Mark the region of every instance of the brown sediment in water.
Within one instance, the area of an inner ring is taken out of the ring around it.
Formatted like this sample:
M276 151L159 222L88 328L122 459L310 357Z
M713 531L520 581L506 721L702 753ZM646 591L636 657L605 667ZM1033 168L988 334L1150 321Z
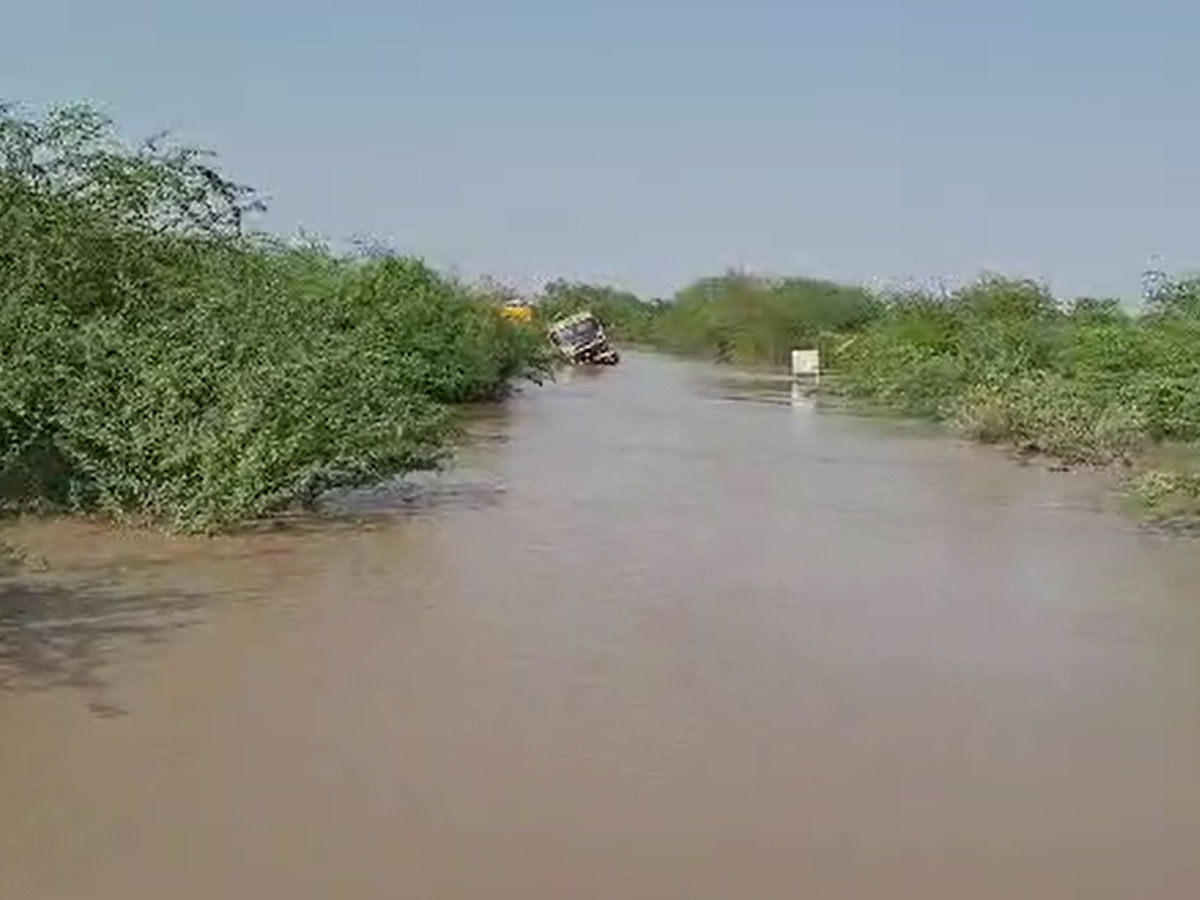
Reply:
M916 428L826 413L758 384L745 393L706 366L633 353L612 369L522 392L502 413L481 416L455 470L348 496L336 507L352 519L220 538L181 538L46 521L23 524L9 538L47 565L3 581L0 624L0 897L41 898L615 898L1125 898L1173 900L1200 895L1200 564L1195 544L1146 533L1106 511L1095 481L1015 466L1001 455Z

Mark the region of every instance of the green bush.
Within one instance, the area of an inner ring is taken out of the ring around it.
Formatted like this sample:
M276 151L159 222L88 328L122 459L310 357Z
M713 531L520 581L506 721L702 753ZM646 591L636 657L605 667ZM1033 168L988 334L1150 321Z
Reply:
M219 528L298 502L309 502L325 488L359 484L439 463L454 432L446 404L501 397L515 378L539 378L549 359L537 336L504 320L487 299L412 259L340 257L318 243L292 246L244 231L245 216L261 207L251 192L217 175L204 154L155 142L134 150L117 142L108 120L82 107L54 110L41 121L20 118L12 109L0 110L0 352L0 488L8 508L38 507L149 518L187 529Z
M742 364L785 364L793 347L814 347L825 333L856 331L873 318L878 308L875 299L867 290L814 279L794 278L771 279L730 271L721 276L699 280L678 293L672 302L662 307L659 340L670 350Z
M1163 281L1140 315L1129 315L1115 301L1084 298L1064 309L1043 289L1028 282L987 278L945 298L915 295L887 299L881 315L843 352L834 357L839 391L900 412L949 421L969 436L984 441L1011 444L1073 462L1133 462L1162 442L1200 443L1200 302L1200 281ZM1131 489L1147 509L1170 509L1173 515L1190 504L1200 509L1194 474L1160 468L1138 476Z
M769 279L737 272L728 272L720 276L702 279L681 290L671 301L645 301L632 294L607 287L558 280L547 285L537 302L543 322L586 308L595 312L617 341L649 345L677 353L742 364L785 365L793 348L818 346L834 335L855 332L872 320L879 310L879 302L865 289L812 279L796 278Z

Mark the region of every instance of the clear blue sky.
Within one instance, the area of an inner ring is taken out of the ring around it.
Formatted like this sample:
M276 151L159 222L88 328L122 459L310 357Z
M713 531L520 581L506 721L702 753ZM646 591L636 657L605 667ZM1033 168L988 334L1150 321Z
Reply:
M1048 280L1056 292L1137 295L1140 270L1155 256L1172 272L1200 266L1200 3L1106 0L842 0L838 2L631 0L490 0L290 0L37 0L5 9L0 97L33 105L83 99L99 103L132 138L166 127L219 151L230 173L263 189L273 200L268 226L289 233L302 227L336 240L364 232L471 277L487 273L529 289L554 276L609 281L649 294L668 294L688 280L730 266L862 281L960 279L986 268Z

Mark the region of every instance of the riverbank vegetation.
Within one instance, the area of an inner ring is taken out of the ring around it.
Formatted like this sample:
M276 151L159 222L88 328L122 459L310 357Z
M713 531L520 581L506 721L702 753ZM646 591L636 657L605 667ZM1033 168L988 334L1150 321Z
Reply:
M1073 464L1117 466L1130 473L1129 487L1147 515L1159 519L1179 519L1200 513L1200 485L1185 448L1200 442L1200 282L1161 281L1140 311L1131 314L1113 300L1080 299L1066 307L1035 282L987 278L944 297L905 295L892 298L872 322L832 360L837 390L893 411L945 421L967 436L989 443L1001 443Z
M219 174L206 154L156 141L132 148L116 139L111 123L88 108L70 106L34 120L0 109L0 493L8 510L35 508L148 519L191 531L215 529L313 499L322 491L436 465L445 456L454 427L448 404L499 397L515 379L540 376L548 364L543 344L529 329L507 323L485 296L409 258L339 255L317 242L286 243L246 231L247 218L262 207L254 193Z
M741 365L787 365L792 347L819 346L828 336L858 331L877 315L878 300L866 289L822 280L796 277L770 278L735 271L696 281L679 292L660 319L660 345L671 351Z
M720 275L700 279L682 289L668 301L660 299L644 301L634 294L604 286L558 281L550 283L536 300L543 321L586 308L596 313L617 341L741 365L781 365L787 362L792 347L814 345L827 336L857 331L878 314L880 302L864 288L809 278L769 278L739 271L728 271Z
M666 350L744 365L784 365L792 347L820 347L830 371L825 390L886 412L941 421L967 437L1068 463L1118 468L1143 514L1160 521L1200 521L1200 280L1160 278L1141 309L1131 312L1112 299L1081 298L1065 305L1037 282L989 276L947 294L912 292L884 294L812 279L765 279L741 273L730 273L691 284L668 303L644 304L636 313L620 310L621 321L636 323L638 338Z
M34 120L0 106L0 494L6 510L47 509L151 520L186 530L213 530L313 500L326 489L367 483L441 463L454 436L453 405L502 397L518 379L540 379L553 364L540 328L548 319L587 307L599 314L616 341L746 366L784 366L792 347L820 347L831 372L826 389L889 412L940 420L973 438L1078 463L1121 467L1144 513L1160 519L1200 519L1200 515L1200 280L1160 281L1136 313L1111 300L1082 299L1065 305L1034 282L988 277L948 294L879 292L812 278L769 278L733 271L695 281L668 300L644 301L626 290L559 280L542 290L534 326L510 322L498 313L504 289L472 287L391 252L336 253L317 241L283 241L246 228L263 205L253 191L222 176L205 153L156 140L134 148L117 140L111 122L86 107L66 107Z

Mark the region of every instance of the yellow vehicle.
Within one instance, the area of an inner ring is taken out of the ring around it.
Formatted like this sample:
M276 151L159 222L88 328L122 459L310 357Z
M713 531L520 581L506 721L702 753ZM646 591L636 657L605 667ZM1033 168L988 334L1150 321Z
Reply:
M588 309L553 321L548 328L549 337L568 362L573 364L588 363L615 365L619 360L619 354L608 342L607 337L600 322Z
M533 310L531 305L521 299L508 300L501 309L501 314L506 318L515 321L528 323L532 321L533 317Z

